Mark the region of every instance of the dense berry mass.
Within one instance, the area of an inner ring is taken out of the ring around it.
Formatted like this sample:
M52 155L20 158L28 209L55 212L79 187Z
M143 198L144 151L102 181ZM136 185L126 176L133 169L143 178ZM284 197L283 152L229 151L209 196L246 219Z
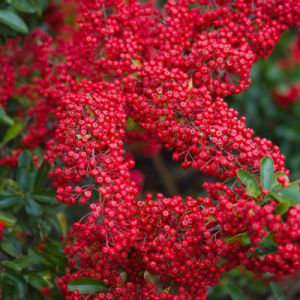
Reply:
M69 259L68 273L57 282L67 299L88 299L77 291L68 290L68 282L76 278L91 277L101 280L107 287L103 292L89 294L90 299L206 299L208 288L216 284L222 273L242 264L252 271L280 276L295 273L300 267L300 207L296 205L283 215L275 213L279 203L275 201L263 202L263 194L269 194L266 190L256 197L250 197L245 188L237 179L237 170L242 168L256 175L259 171L261 158L268 156L274 160L275 171L282 172L277 184L283 184L288 171L284 166L284 157L276 146L264 138L254 137L254 131L245 125L246 119L228 106L224 97L241 92L249 87L251 68L257 60L268 56L284 31L300 24L300 1L285 0L175 1L169 0L160 11L153 2L143 4L133 0L87 0L81 1L78 13L78 30L73 32L67 27L54 40L40 31L33 32L24 42L21 53L14 50L20 41L9 41L5 46L8 51L0 56L3 66L0 103L4 106L10 94L27 95L34 103L34 108L19 113L30 116L22 143L24 147L47 146L46 159L54 166L50 174L57 189L57 199L68 204L89 203L90 212L84 220L73 225L65 251ZM147 142L148 155L155 155L161 145L171 152L174 160L180 162L183 169L191 167L216 180L203 185L206 195L199 197L165 196L159 193L155 196L146 193L145 200L138 196L140 188L134 179L134 157L127 152L127 145L137 141ZM270 237L276 245L276 251L266 254L261 251L261 243ZM13 62L21 55L25 57L27 66ZM22 84L22 76L32 76L31 84ZM7 158L1 163L14 164L16 160ZM129 130L128 119L133 125Z

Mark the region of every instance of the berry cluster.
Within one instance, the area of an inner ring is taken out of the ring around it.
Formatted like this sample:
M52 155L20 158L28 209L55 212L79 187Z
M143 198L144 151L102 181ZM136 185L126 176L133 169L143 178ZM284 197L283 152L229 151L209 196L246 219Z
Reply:
M241 92L249 87L251 67L257 60L268 56L283 32L293 25L300 26L300 3L290 0L255 1L241 0L222 1L208 0L169 0L160 11L153 1L143 4L136 1L104 0L81 0L78 16L79 29L70 36L70 32L53 40L39 31L30 35L22 50L33 66L28 70L17 68L15 76L33 76L30 84L17 86L15 93L25 95L35 103L26 113L29 119L22 142L23 147L35 147L46 143L47 151L45 157L54 166L50 174L57 189L57 199L68 204L89 203L90 213L80 222L73 224L65 251L69 259L68 273L57 283L68 299L206 299L208 287L216 284L222 273L242 264L254 271L279 276L295 273L299 269L300 247L300 207L296 205L281 215L276 213L279 203L273 200L263 202L269 191L264 189L256 196L249 196L245 187L237 178L237 169L244 169L255 175L259 172L261 159L265 156L271 157L276 171L281 171L277 184L285 181L284 157L276 146L266 139L255 137L252 129L245 127L246 117L239 118L237 111L228 107L224 97ZM198 197L166 196L158 193L155 197L147 193L143 200L132 171L136 163L127 149L130 142L147 142L146 154L155 156L161 145L172 152L172 159L180 161L182 169L191 167L216 180L203 185L206 195ZM88 277L102 281L102 291L81 295L78 290L71 290L68 285L73 280ZM275 249L270 253L265 252L264 241L272 242ZM5 85L13 86L7 75ZM30 57L28 50L36 55Z

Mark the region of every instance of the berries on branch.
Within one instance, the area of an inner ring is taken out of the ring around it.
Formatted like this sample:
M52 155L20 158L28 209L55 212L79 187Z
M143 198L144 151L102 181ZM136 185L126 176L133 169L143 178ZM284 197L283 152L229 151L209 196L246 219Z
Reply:
M81 280L90 280L97 287L87 295L91 299L206 299L208 288L216 284L223 273L242 264L254 272L269 273L276 277L295 273L299 268L300 249L299 182L290 183L279 148L264 138L254 137L253 129L245 127L246 119L228 105L223 97L242 92L249 87L251 68L257 60L268 56L284 31L300 24L300 4L293 1L255 1L241 0L221 1L207 0L203 1L171 0L159 11L152 1L146 4L131 0L126 2L117 0L103 1L81 0L78 19L79 27L69 40L58 37L42 48L39 33L31 34L37 44L36 51L42 54L35 66L40 73L29 86L19 86L17 91L34 93L35 106L26 113L35 117L27 126L28 134L23 140L23 146L28 147L34 139L34 146L42 145L47 141L46 159L53 165L51 176L57 189L57 199L67 204L88 203L91 211L81 222L76 222L71 230L65 252L69 259L68 273L57 282L67 299L82 299L87 296L73 285ZM134 168L134 161L127 151L128 144L137 140L163 146L171 152L174 160L180 162L182 168L195 168L205 175L213 177L216 181L203 184L205 195L198 197L175 195L169 198L159 193L155 197L147 193L142 200L137 186L132 180L130 169ZM12 94L14 75L11 65L5 61L8 75L1 88ZM272 166L272 172L266 173L265 162ZM273 247L271 252L266 251L266 242ZM4 107L7 98L5 94L0 100ZM128 119L134 123L133 128L127 128Z

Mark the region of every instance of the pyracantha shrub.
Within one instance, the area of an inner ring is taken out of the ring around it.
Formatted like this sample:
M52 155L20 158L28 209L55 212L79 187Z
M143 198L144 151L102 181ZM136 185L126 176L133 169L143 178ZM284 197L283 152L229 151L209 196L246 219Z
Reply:
M268 57L283 32L294 26L300 26L300 2L273 0L190 1L186 0L169 1L159 10L153 2L144 4L134 1L105 1L79 0L78 30L65 29L53 39L40 31L34 32L23 41L21 49L18 41L9 42L4 47L7 51L0 56L6 65L1 88L6 91L0 100L4 108L8 96L26 96L34 105L20 110L19 114L28 116L22 143L24 148L47 147L45 157L52 166L50 175L57 190L57 199L67 204L88 203L90 211L81 221L73 224L65 251L69 260L67 274L57 282L66 299L206 299L208 288L216 284L223 273L241 265L260 274L267 273L276 278L288 274L294 274L300 267L300 203L299 180L290 184L280 149L264 138L255 137L253 130L245 125L246 119L229 107L224 98L230 95L240 93L249 87L251 68L258 59ZM193 168L214 179L203 184L205 194L198 197L175 195L167 198L162 194L139 196L141 179L133 176L134 160L127 146L138 141L145 143L144 153L154 156L162 146L171 152L174 160L179 161L182 168ZM23 54L26 67L15 60ZM21 83L24 76L31 79L25 84ZM7 158L3 163L15 163Z
M287 86L286 86L284 90L279 90L281 89L276 88L273 92L274 97L280 107L284 109L289 109L295 102L299 101L300 97L300 85L298 80L297 82L293 82ZM278 63L279 67L290 72L297 71L299 67L300 59L300 33L298 30L297 34L297 38L292 42L290 46L290 50L291 54L289 58L279 60Z

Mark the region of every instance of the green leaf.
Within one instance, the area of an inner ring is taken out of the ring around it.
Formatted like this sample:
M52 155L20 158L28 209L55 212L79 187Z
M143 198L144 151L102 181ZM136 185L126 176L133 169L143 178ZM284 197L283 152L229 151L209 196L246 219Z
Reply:
M93 293L106 291L108 288L102 281L92 278L78 278L80 279L71 280L68 284L68 288L70 291L74 291L77 290L81 293Z
M20 276L16 277L15 278L15 286L18 297L18 299L24 299L25 297L25 295L27 291L27 286L25 280Z
M4 182L1 182L1 187L3 187L3 188L7 186L8 187L12 188L15 191L19 191L19 188L17 182L10 178L7 178L2 181Z
M3 288L2 293L2 300L9 300L14 299L15 287L14 288L15 283L15 279L13 275L7 272L1 272L0 274L0 278L1 284Z
M232 299L235 300L246 300L246 297L242 290L236 285L232 283L229 283L226 288L227 292Z
M15 271L19 272L20 270L16 264L14 262L10 261L2 261L1 264L7 268L11 269Z
M268 156L266 156L261 160L260 175L260 179L262 186L263 190L270 190L272 182L272 180L274 172L274 162L272 158Z
M0 108L0 123L4 124L8 126L10 126L14 125L14 120L10 118L2 108Z
M58 223L63 234L65 236L67 235L67 231L68 227L67 220L66 216L64 212L58 212L56 215Z
M33 2L35 9L36 12L38 16L41 16L43 11L44 10L46 9L48 5L48 1L46 0L30 0Z
M21 270L28 267L33 264L33 261L31 257L27 255L22 255L24 256L18 257L18 258L14 260L15 264L17 264Z
M47 243L43 255L44 253L44 257L48 260L51 265L50 269L55 270L55 272L62 273L60 272L65 272L66 265L67 261L65 256L64 255L63 248L61 244L59 247L56 247L51 244Z
M285 214L288 210L290 206L290 203L287 201L282 201L282 202L278 204L274 212L275 215L281 215Z
M4 239L6 240L2 240L0 244L0 248L6 253L11 256L16 257L20 254L20 250L18 246L18 242L14 240L10 239Z
M139 60L132 58L131 61L133 65L137 66L141 66L141 62Z
M48 284L47 283L39 274L32 273L30 274L25 276L26 281L32 286L39 291L44 287L47 287Z
M15 138L19 135L20 135L23 130L24 126L22 122L20 121L16 121L6 132L2 140L3 143L6 144Z
M38 216L42 214L42 211L40 206L30 195L26 194L25 193L24 203L26 212L30 215L33 216Z
M29 13L34 13L36 11L35 7L33 3L33 1L29 0L11 0L11 4L18 10L22 12Z
M31 153L27 151L23 151L19 157L18 162L18 167L16 176L16 180L20 187L20 188L24 193L32 191L35 180L37 170L34 167Z
M269 284L273 294L276 300L286 300L286 298L283 293L279 286L274 282L272 282Z
M8 261L4 261L0 262L6 267L14 270L18 272L22 271L23 269L28 267L29 266L33 263L32 259L29 256L25 255L20 257L19 257L13 260Z
M122 271L119 276L121 280L121 282L117 285L119 286L123 286L124 285L126 281L128 276L126 272L124 271Z
M34 185L33 191L36 192L45 190L45 186L47 182L48 178L48 173L50 169L50 164L45 161L44 160L37 172L37 174Z
M0 211L0 221L4 222L6 225L7 226L13 226L16 222L17 221L15 217L12 214L5 212Z
M30 152L25 150L24 152L23 150L18 159L18 166L21 168L23 168L29 171L32 170L33 166L33 162L31 153Z
M35 264L41 264L50 267L50 268L54 266L53 265L49 260L45 258L43 254L38 252L37 250L33 248L29 248L27 253L33 260Z
M278 189L272 191L271 196L275 198L277 201L282 202L287 202L291 205L289 206L294 206L298 204L300 204L300 185L299 187L300 179L289 184L286 188Z
M264 255L276 252L277 248L278 248L278 244L274 241L273 242L272 236L268 235L261 241L261 242L259 246L258 246L256 250L258 254L263 256Z
M2 293L2 300L10 300L14 298L14 294L15 288L11 285L7 285L5 286L4 287Z
M17 14L12 11L1 9L0 12L0 23L2 23L14 30L21 33L26 34L28 33L28 29L26 24L24 22Z
M0 279L3 287L4 287L1 299L5 300L20 299L25 299L25 295L27 291L27 288L25 280L20 276L16 274L13 275L7 272L1 272L0 275Z
M1 191L0 192L0 207L1 209L10 207L15 205L19 203L20 199L19 196L11 192Z
M58 204L60 203L56 200L56 196L54 192L48 191L50 192L40 192L31 194L31 197L35 200L41 203L48 204Z
M33 0L36 4L37 2L37 6L38 4L42 10L45 10L47 8L48 4L48 0Z
M260 191L259 186L254 176L247 171L243 169L239 169L237 172L237 175L242 182L246 187L246 189L247 193L250 197L255 198L259 196L261 192Z

